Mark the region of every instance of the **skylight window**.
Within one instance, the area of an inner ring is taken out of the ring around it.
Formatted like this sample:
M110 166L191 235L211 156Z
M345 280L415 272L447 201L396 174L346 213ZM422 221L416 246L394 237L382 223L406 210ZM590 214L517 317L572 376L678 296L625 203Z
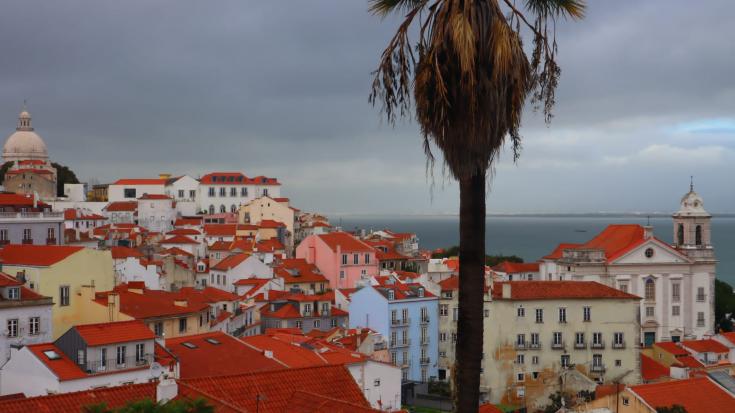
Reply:
M213 345L218 345L222 343L218 340L213 338L207 338L204 340Z
M43 351L43 354L50 360L57 360L61 359L61 357L56 351L52 350L46 350L48 351Z
M190 349L195 349L199 347L190 342L182 342L181 344L186 347Z

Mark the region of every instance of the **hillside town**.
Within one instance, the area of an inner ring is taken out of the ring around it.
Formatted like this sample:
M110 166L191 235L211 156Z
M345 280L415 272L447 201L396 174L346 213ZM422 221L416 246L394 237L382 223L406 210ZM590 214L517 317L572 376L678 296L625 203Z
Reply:
M24 109L3 148L3 159L8 165L0 198L0 412L72 412L102 402L111 408L144 398L163 403L179 399L203 398L219 412L411 411L413 405L440 411L450 405L458 314L459 257L432 258L437 251L423 250L416 234L389 230L345 232L323 215L292 204L277 178L211 170L198 176L121 177L105 185L63 184L63 196L56 194L57 176L43 140L34 130L30 113ZM735 333L715 332L714 285L717 262L711 240L711 217L692 184L672 216L673 245L658 239L651 226L612 224L583 244L548 245L549 254L529 263L505 262L484 269L484 340L481 382L482 412L544 410L555 396L566 412L656 412L658 408L679 405L691 412L735 411Z

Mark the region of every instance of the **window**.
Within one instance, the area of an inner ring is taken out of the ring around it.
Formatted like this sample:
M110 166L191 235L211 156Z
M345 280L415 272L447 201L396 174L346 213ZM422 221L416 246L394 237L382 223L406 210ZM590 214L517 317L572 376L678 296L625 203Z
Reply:
M220 204L219 212L222 213L226 213L227 209L226 211L226 206L222 204L221 206Z
M402 318L405 324L406 323L407 323L409 319L409 315L408 308L403 308L402 311Z
M374 387L379 387L380 385L380 379L378 378L379 379L375 379L374 382Z
M622 346L624 343L624 334L621 332L615 332L613 335L613 342L614 346Z
M622 365L622 361L620 359L616 359L615 362L615 366L617 367L621 367Z
M525 374L523 373L518 373L517 376L517 381L519 382L523 382L525 379Z
M561 356L561 367L564 368L568 368L570 364L570 355L566 354L562 355Z
M181 189L179 190L178 191L178 197L180 198L184 198L185 196L185 190Z
M0 241L8 241L9 239L8 234L8 230L6 229L0 229Z
M335 318L334 317L331 321L331 326L332 328L337 327L337 319Z
M213 187L209 187L208 190L208 196L213 197L215 196L215 188Z
M230 197L236 197L237 195L237 188L235 187L231 187L230 190Z
M447 316L448 314L448 307L450 307L446 304L441 304L439 307L440 316Z
M457 339L457 335L454 331L452 334L452 343L456 343Z
M676 305L672 306L672 316L680 316L680 306Z
M154 332L156 336L161 337L163 336L163 323L161 322L158 322L154 323Z
M699 225L698 224L695 228L695 243L697 246L701 246L702 244L702 227Z
M295 327L299 329L303 328L302 327L302 322L298 320L295 323Z
M77 363L81 365L84 365L85 363L85 352L83 349L79 349L77 353Z
M30 317L29 322L29 334L32 335L38 335L40 332L40 317Z
M543 323L543 309L536 309L535 312L536 323Z
M525 359L524 354L518 354L516 357L516 364L525 364Z
M269 194L267 187L266 189L265 187L262 191L263 196L268 196Z
M359 263L359 255L357 254L353 254L353 264L356 265Z
M697 327L704 327L705 323L705 317L704 312L698 312L697 315Z
M537 333L531 333L530 336L531 342L531 346L537 347L539 344L539 334Z
M602 355L600 354L594 354L593 356L593 360L592 365L595 367L602 367Z
M47 238L50 239L55 239L55 229L53 228L48 228L47 231ZM88 222L87 223L88 225Z
M655 313L655 307L651 306L647 306L645 309L646 317L654 317Z
M226 195L226 188L224 187L220 187L219 190L219 196L221 197L225 197Z
M566 308L562 307L560 308L559 309L559 323L566 323Z
M106 368L107 364L107 348L102 348L100 352L100 366L101 370L104 370Z
M345 278L345 272L346 271L342 270L340 272L340 278L343 279Z
M234 204L232 204L230 210L231 213L236 213L237 211L237 206Z
M215 213L215 209L214 205L210 205L208 209L208 213L211 215Z
M441 342L445 342L447 337L446 333L444 332L440 332L439 337L439 341Z
M365 253L364 258L365 264L370 264L370 254Z
M182 333L186 332L187 328L187 319L185 318L180 318L179 321L179 332Z
M453 321L457 321L458 320L459 308L455 307L454 309L453 307Z
M601 345L602 343L602 333L598 332L594 332L596 333L593 333L593 345Z
M135 345L135 349L136 347L136 361L137 363L141 363L145 361L144 343L140 343Z
M626 293L628 292L628 283L626 282L620 282L619 285L619 290Z
M518 347L524 347L525 345L525 334L517 334L517 339L516 343Z
M8 319L7 322L7 337L12 338L18 337L18 319Z
M484 309L484 317L487 318L488 318L490 314L490 310L488 309Z
M675 302L679 302L680 300L680 284L678 283L673 283L672 286L672 301Z
M539 364L539 357L537 356L532 356L532 364L537 365Z
M517 317L525 317L525 311L524 307L518 307L517 312Z
M553 344L558 346L562 344L562 333L560 332L554 332L553 335Z
M196 198L196 190L190 190L189 193L189 198L194 199Z
M587 306L583 307L583 321L586 322L590 322L591 320L591 307Z
M347 254L342 254L342 265L347 265L348 261L348 257Z
M118 346L116 350L116 364L119 366L123 366L125 365L126 355L126 347L124 346Z
M127 198L137 198L136 193L136 189L134 188L124 188L124 197Z
M655 300L655 282L653 278L648 278L645 282L645 299L648 300Z
M241 197L247 197L248 195L248 191L247 187L241 187L240 194L241 192Z
M68 286L60 286L60 300L59 305L62 306L69 306L70 302L70 287Z
M26 241L32 240L32 232L30 228L27 228L23 230L23 240Z
M395 300L395 294L394 290L390 289L388 291L388 300Z
M654 256L654 252L655 253L653 248L647 248L644 252L645 257L650 258L651 258Z
M8 299L11 300L19 300L20 296L20 289L17 287L8 287L7 290Z
M629 404L629 398L624 396L620 397L622 398L622 403L624 406L628 406Z
M697 293L696 300L699 302L704 302L705 300L705 291L704 287L698 287L697 289Z
M585 340L584 333L582 332L577 332L575 335L575 345L580 346L585 344Z

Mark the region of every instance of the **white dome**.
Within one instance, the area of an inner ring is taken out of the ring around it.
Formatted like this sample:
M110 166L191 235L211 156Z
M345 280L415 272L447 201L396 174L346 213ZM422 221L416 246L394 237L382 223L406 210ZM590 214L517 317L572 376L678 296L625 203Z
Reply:
M34 131L31 125L31 118L29 113L24 110L19 117L19 123L16 132L12 133L7 139L3 148L3 157L5 162L29 159L35 159L48 160L48 153L46 145L42 138Z
M703 199L694 191L692 186L689 192L682 197L680 204L680 210L674 215L681 216L692 216L709 217L710 215L704 208Z

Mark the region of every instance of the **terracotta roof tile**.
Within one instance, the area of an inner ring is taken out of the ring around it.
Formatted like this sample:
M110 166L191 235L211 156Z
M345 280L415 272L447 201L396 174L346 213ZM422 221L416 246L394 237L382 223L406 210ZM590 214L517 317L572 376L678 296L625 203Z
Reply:
M663 377L668 377L670 373L669 368L659 363L652 358L645 355L641 353L641 376L644 381L653 381Z
M154 333L142 322L137 320L127 321L102 323L81 325L73 327L89 346L95 346L133 341L152 340L155 338Z
M113 259L123 259L131 257L136 258L143 257L143 254L139 251L135 249L127 247L121 246L114 246L110 248Z
M86 406L94 405L104 402L107 408L115 409L123 406L132 401L147 399L156 400L156 383L145 383L124 386L81 391L38 397L0 401L0 410L4 413L78 413L83 411Z
M82 371L78 365L52 343L44 343L25 346L28 350L38 358L53 374L57 376L60 381L71 380L87 377L86 373ZM58 357L53 359L48 357L44 352L50 351L55 352Z
M516 300L570 299L640 299L639 297L604 285L596 282L588 281L513 281L509 282L498 282L494 283L492 293L494 299L502 299L502 291L503 285L509 284L511 287L511 299Z
M213 270L222 271L227 271L238 266L248 258L252 255L245 253L240 253L238 254L234 254L227 257L222 260L212 267Z
M285 259L281 261L279 265L274 268L274 275L284 279L285 284L302 283L306 283L327 282L325 276L320 273L318 268L313 264L308 263L305 259Z
M535 272L539 272L540 265L538 262L530 263L516 263L508 261L505 261L493 267L492 269L499 272L510 273L520 273Z
M84 249L84 247L78 246L35 245L21 244L22 245L11 244L4 247L0 252L0 259L7 265L51 266Z
M167 179L159 179L155 178L151 179L144 178L140 179L136 178L130 179L119 179L111 185L165 185Z
M343 253L358 252L374 252L375 250L371 247L350 234L345 232L332 232L332 233L317 235L328 247L334 251L337 251L338 245Z
M660 383L639 385L631 387L632 391L645 401L648 405L655 409L662 407L669 407L675 404L681 405L689 413L735 412L735 397L706 377L698 377L696 378L671 381Z
M703 340L698 340L682 341L682 345L687 348L692 350L698 353L708 352L717 353L729 353L729 348L721 343L713 339L701 339Z
M112 212L132 212L137 210L138 205L136 201L117 201L115 202L111 202L103 208L105 211Z
M190 302L185 306L176 305L175 303L179 298L175 293L159 290L151 290L145 289L140 293L129 291L129 284L120 284L113 291L119 295L121 312L130 316L136 319L143 319L155 317L160 317L173 316L196 313L209 309L209 305L201 302ZM98 292L94 301L103 306L107 306L107 296L112 292Z
M166 239L160 242L160 244L198 244L200 243L196 241L189 237L182 235L174 235L174 236Z

